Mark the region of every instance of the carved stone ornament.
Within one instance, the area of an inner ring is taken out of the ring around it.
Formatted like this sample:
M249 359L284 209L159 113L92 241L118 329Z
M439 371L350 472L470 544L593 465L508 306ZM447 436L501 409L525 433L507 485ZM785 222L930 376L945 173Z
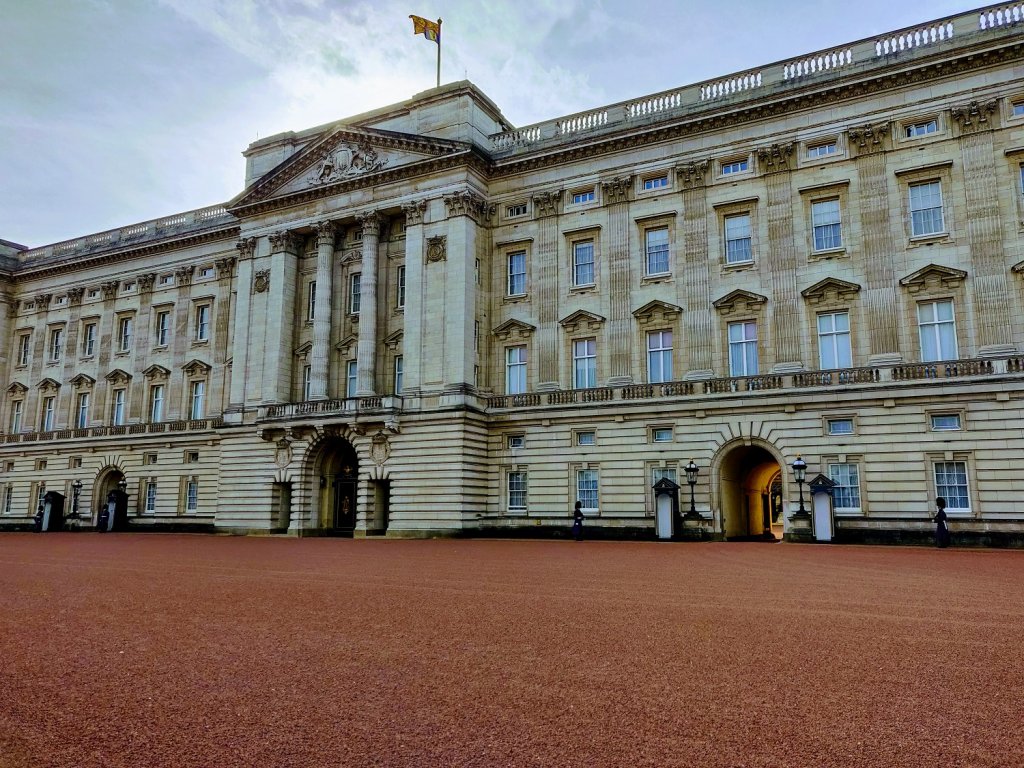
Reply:
M381 220L376 211L369 211L358 214L356 218L362 232L364 240L368 238L376 238L379 236Z
M68 290L68 301L71 306L76 306L80 305L83 299L85 290L84 287L75 287Z
M727 315L736 312L741 314L759 310L767 301L767 297L759 294L741 289L735 289L712 303L713 307L723 315Z
M138 286L141 293L147 293L151 292L156 280L156 273L149 273L144 275L140 275L137 279Z
M236 243L236 248L238 252L238 256L239 260L251 259L254 255L257 239L253 237L243 238Z
M710 165L708 160L694 161L677 166L676 171L677 176L680 180L681 186L683 190L702 188L706 186L707 174Z
M462 190L442 197L447 209L448 218L459 216L470 216L478 223L482 223L487 219L489 206L484 198L472 190Z
M994 127L988 118L996 112L998 104L997 99L991 99L983 102L973 101L966 105L951 108L951 116L960 125L962 132L971 132Z
M446 236L435 236L428 238L427 243L426 258L428 262L438 262L446 259Z
M174 273L177 286L186 286L191 284L191 283L195 268L193 264L176 269Z
M100 287L102 292L103 299L107 301L112 300L116 296L119 285L119 281L114 280L102 283Z
M281 230L268 235L272 253L286 252L295 253L299 244L299 239L295 234L288 230Z
M275 458L275 463L278 467L283 468L289 465L292 460L291 440L286 436L276 441Z
M131 375L122 369L114 369L104 377L107 381L115 385L121 385L126 384L131 381L132 377Z
M164 382L168 380L171 373L170 370L160 365L155 364L150 366L143 371L143 375L151 382Z
M317 244L318 248L329 246L333 249L336 229L334 222L330 220L317 222L316 226Z
M38 388L43 394L52 394L57 392L60 387L60 383L51 378L47 377L40 381Z
M237 258L229 256L216 260L215 263L219 279L223 279L231 277L234 266Z
M268 269L256 271L253 280L253 293L262 293L268 291L270 284L270 270Z
M43 293L35 295L33 301L37 309L44 310L48 308L52 297L52 293Z
M391 450L390 443L386 435L382 433L378 433L372 439L370 449L370 455L375 464L381 466L387 461L390 456Z
M533 196L533 206L536 218L543 218L555 215L559 212L563 190L557 190L555 191L543 192Z
M849 129L848 134L851 146L855 147L860 155L885 150L885 140L891 136L890 122L886 121Z
M602 200L605 205L609 205L627 202L630 198L631 193L633 189L633 175L617 177L601 182L602 192Z
M406 216L406 227L422 224L427 204L426 200L409 201L403 204L402 208Z
M386 166L388 161L380 155L367 140L356 143L345 143L329 150L307 178L310 183L316 185L329 183L380 170Z
M796 142L773 143L770 147L760 148L757 151L760 166L765 173L773 173L790 170L790 163Z

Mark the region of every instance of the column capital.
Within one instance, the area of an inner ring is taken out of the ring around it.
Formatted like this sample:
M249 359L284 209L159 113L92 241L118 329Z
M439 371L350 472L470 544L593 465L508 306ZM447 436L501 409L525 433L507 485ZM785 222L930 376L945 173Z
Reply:
M269 240L272 253L285 252L294 253L298 250L299 239L295 233L289 230L283 230L274 232L269 235Z
M563 190L558 188L558 190L546 191L533 195L533 205L535 217L539 219L555 215L559 212Z
M974 99L968 103L952 107L951 112L952 118L959 126L962 133L976 132L981 130L995 128L994 123L990 118L997 113L998 99L990 99L980 102Z
M215 264L218 274L218 278L222 279L230 277L237 259L230 256L216 260Z
M403 204L402 208L406 216L406 227L411 226L418 225L423 223L423 219L427 204L427 200L417 200L408 202Z
M472 218L478 223L484 222L489 216L489 206L484 198L473 190L465 189L444 196L443 200L447 208L447 215L449 219L459 216L468 216Z
M891 139L890 124L887 120L882 122L870 123L862 126L848 129L848 135L851 146L856 148L858 155L867 155L887 149L886 143Z
M257 240L255 237L241 238L236 244L236 248L238 252L238 256L239 260L251 259L254 255Z
M116 295L119 284L118 280L104 282L100 286L104 300L107 301L112 300Z
M193 274L195 269L194 265L188 265L175 270L175 281L177 286L187 286L191 284Z
M44 310L48 309L52 298L52 293L41 293L34 296L33 301L37 309Z
M380 228L381 218L376 211L368 211L357 214L356 218L361 228L365 240L366 236L370 235L374 237L379 236Z
M331 220L325 220L316 223L315 227L317 238L317 244L318 248L328 246L333 248L336 229L335 223Z
M700 161L692 161L676 166L676 174L683 191L697 189L706 187L707 181L707 174L710 164L708 160L702 160Z
M140 293L149 293L152 291L156 278L156 273L147 273L149 274L142 275L137 278Z
M82 302L85 290L84 287L78 286L79 287L74 287L68 290L68 298L70 306L79 306Z
M757 148L757 154L759 163L762 173L769 174L791 170L791 162L795 146L795 141L774 143L767 147Z
M604 205L609 205L628 202L632 194L634 176L630 174L601 181L602 193L602 201Z

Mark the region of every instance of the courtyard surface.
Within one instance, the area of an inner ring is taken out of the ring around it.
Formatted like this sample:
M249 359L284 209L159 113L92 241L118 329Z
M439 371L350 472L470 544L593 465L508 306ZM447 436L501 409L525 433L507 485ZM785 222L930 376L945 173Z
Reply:
M68 533L0 535L0 768L294 766L795 766L1022 766L1024 760L1024 552L767 544L679 544L549 541L390 541Z

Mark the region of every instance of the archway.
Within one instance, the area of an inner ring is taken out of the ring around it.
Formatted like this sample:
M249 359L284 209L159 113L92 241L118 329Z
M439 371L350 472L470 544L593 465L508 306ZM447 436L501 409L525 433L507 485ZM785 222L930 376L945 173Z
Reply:
M107 503L107 499L110 492L118 489L120 484L126 481L124 473L118 468L114 466L108 466L99 472L93 486L92 505L92 524L96 525L101 511Z
M315 466L315 477L318 489L317 506L315 513L316 527L328 533L351 536L356 526L359 464L356 451L349 442L341 438L331 438L322 445Z
M722 460L719 468L720 502L723 536L730 540L780 540L783 535L784 518L781 468L777 460L766 448L756 445L740 445L729 451Z

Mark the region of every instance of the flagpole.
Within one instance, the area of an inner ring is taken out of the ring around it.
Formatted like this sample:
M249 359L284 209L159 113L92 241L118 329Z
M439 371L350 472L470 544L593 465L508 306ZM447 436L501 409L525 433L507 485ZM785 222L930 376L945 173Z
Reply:
M440 17L437 21L438 29L437 52L437 87L440 87L441 57L441 28L442 20Z

